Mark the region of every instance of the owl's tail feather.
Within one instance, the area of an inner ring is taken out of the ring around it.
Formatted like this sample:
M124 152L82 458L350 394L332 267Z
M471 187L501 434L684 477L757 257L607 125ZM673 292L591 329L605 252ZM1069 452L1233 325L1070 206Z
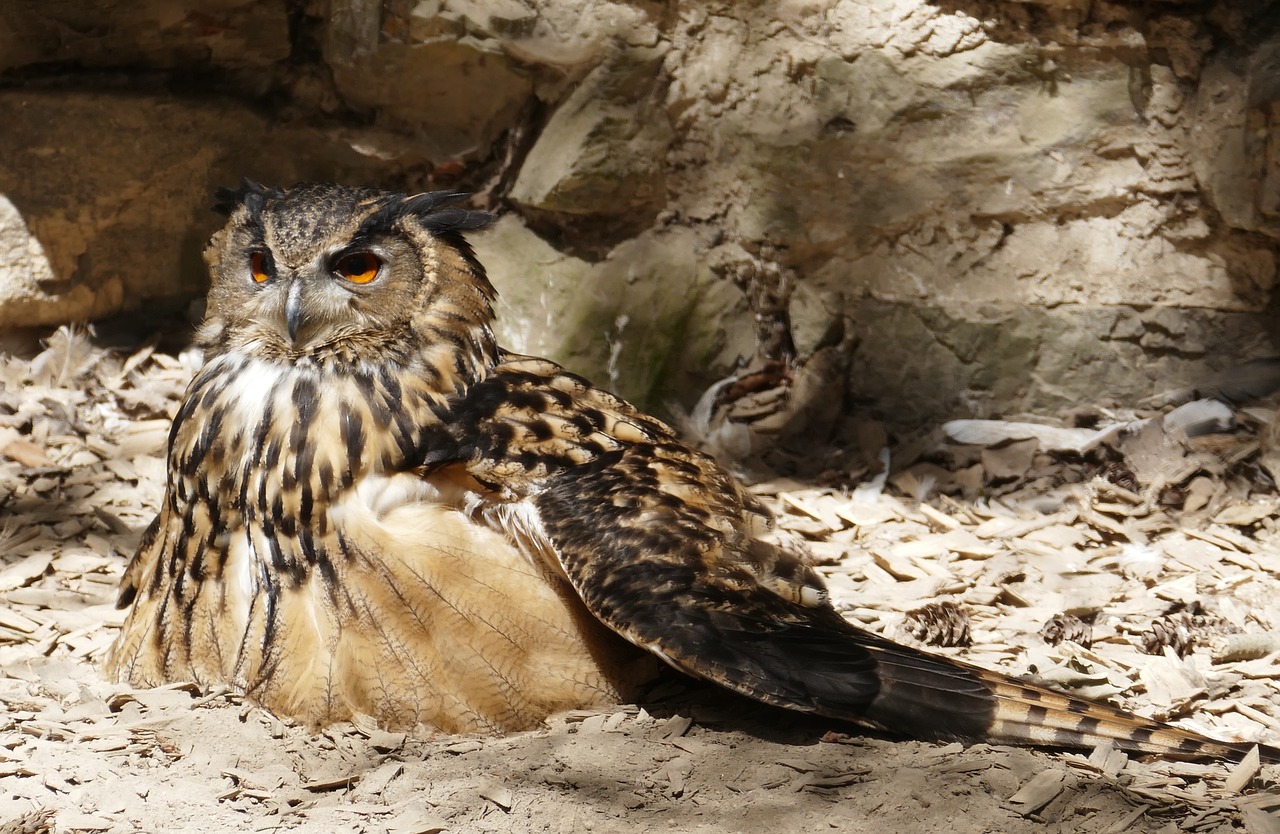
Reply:
M986 726L976 736L988 741L1062 748L1087 749L1109 741L1120 750L1179 758L1216 758L1240 760L1255 744L1217 741L1184 729L1137 716L1107 705L1075 697L893 643L855 629L857 642L875 658L881 689L860 717L844 716L893 731L927 735L974 738L975 720L980 714ZM1280 749L1257 744L1262 761L1280 762Z

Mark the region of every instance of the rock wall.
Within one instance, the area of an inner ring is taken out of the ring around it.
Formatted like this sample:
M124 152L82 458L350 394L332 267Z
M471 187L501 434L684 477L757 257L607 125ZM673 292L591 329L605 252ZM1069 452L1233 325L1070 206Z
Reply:
M1083 398L1133 400L1275 348L1273 298L1280 219L1280 3L939 0L787 0L684 3L535 0L160 0L140 5L68 0L8 0L0 31L0 328L48 324L186 304L205 282L198 252L218 219L206 210L212 189L248 175L271 183L318 177L407 189L466 188L503 215L496 229L475 241L501 292L503 337L516 348L548 354L650 406L672 396L685 402L744 359L777 352L776 332L788 328L801 355L813 348L832 319L846 317L859 341L848 379L854 404L896 425L1060 407Z

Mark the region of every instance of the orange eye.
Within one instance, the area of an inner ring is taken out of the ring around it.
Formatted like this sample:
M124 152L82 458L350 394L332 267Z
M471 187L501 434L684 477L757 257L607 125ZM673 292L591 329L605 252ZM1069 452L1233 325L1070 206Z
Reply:
M265 253L259 252L253 252L250 257L251 276L254 281L259 284L264 283L270 279L270 275L267 269L267 261Z
M367 252L356 252L344 256L334 265L334 272L353 283L366 284L372 281L378 276L382 264L380 259L374 254Z

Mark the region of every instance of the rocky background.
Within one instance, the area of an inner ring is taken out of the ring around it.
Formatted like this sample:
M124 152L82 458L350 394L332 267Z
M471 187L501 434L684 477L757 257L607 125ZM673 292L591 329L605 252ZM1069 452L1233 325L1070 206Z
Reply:
M684 2L586 0L151 0L4 0L0 28L0 327L11 341L59 323L134 315L133 327L152 328L166 315L189 315L206 282L199 251L219 219L208 210L212 190L247 176L274 184L319 178L408 189L470 189L502 219L475 242L501 292L502 335L513 348L549 355L650 407L693 402L709 383L746 363L808 355L837 321L856 348L830 379L847 382L851 410L903 428L949 419L1059 408L1084 399L1132 402L1275 349L1273 293L1280 219L1280 3L1223 0L1128 2L1100 0L787 0Z

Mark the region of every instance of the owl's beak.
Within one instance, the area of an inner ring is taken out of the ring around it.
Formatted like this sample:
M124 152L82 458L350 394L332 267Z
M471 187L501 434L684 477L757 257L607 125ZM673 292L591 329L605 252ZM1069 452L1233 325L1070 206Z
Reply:
M301 297L302 287L300 281L294 280L289 288L285 310L285 318L288 332L290 339L296 342L298 332L302 319L302 301Z

